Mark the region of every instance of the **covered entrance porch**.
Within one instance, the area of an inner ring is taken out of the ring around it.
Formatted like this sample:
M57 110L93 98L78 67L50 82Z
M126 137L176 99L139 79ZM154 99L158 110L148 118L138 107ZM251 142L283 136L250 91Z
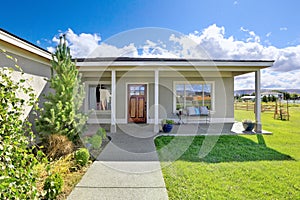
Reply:
M211 112L211 123L234 123L234 77L243 74L251 72L255 72L255 88L256 96L260 98L261 69L271 66L274 61L234 61L214 60L210 61L200 60L144 58L124 58L102 58L77 60L77 64L85 82L87 92L84 109L87 113L93 111L88 123L93 124L100 124L104 123L110 125L110 132L114 133L117 132L117 125L133 123L144 123L149 124L153 133L158 133L160 129L160 121L165 118L178 119L175 113L180 107L185 109L189 105L199 104L206 105L207 98L210 100L208 106ZM95 98L96 93L90 91L96 91L96 84L107 84L110 91L106 104L109 105L106 110L96 110L91 106L91 99ZM259 133L262 132L261 117L261 99L256 97L256 113L255 111L256 128L255 132ZM179 99L183 99L182 103Z

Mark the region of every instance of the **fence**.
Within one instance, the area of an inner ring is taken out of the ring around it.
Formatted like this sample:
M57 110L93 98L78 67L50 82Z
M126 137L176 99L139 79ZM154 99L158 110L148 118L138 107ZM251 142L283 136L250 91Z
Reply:
M234 105L234 109L237 110L242 110L251 111L255 112L255 104L254 102L250 102L246 101L248 102L235 102ZM276 107L276 104L274 103L268 103L266 104L262 103L261 107L261 111L264 112L274 112Z
M285 103L280 102L264 103L261 104L261 112L270 112L274 113L274 119L287 120L289 120L290 116L289 111L289 103L287 100ZM234 109L237 110L242 110L251 111L255 112L255 103L253 102L235 102L234 105Z

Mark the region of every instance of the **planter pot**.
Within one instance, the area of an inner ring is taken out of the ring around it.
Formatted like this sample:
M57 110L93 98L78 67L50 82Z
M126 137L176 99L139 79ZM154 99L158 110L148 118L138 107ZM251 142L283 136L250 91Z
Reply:
M243 123L243 128L244 126L245 131L252 131L254 129L255 125L255 123Z
M164 124L163 127L163 132L168 133L172 130L173 126L172 124Z

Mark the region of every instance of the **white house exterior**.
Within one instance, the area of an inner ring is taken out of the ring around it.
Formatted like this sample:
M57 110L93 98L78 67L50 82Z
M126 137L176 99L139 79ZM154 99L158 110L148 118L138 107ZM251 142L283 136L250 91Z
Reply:
M234 122L234 77L246 73L255 72L255 94L260 97L260 70L272 66L274 61L270 60L210 60L188 59L152 58L137 58L120 57L116 58L81 58L75 59L78 69L83 76L83 80L85 84L86 92L85 102L83 107L84 111L90 114L89 123L105 123L111 125L111 132L116 132L116 124L139 123L153 124L153 131L158 133L160 120L166 118L177 119L176 110L180 108L185 109L192 106L196 107L205 106L210 110L210 123L219 123ZM18 59L18 65L22 66L24 72L39 77L50 77L50 69L51 53L16 36L4 30L0 29L0 48L4 49L14 57ZM260 120L261 98L256 98L256 131L261 132L261 118ZM10 62L1 55L0 62L0 67L13 67L14 63ZM47 85L43 92L45 94L48 90ZM44 85L39 86L44 88Z

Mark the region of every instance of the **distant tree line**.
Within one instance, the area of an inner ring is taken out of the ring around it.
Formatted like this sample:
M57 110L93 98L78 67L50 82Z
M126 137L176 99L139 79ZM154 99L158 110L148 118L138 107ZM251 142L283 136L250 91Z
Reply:
M262 102L266 102L264 103L270 102L274 102L278 99L273 95L269 96L263 96L262 98Z
M299 100L300 98L300 94L292 93L292 94L288 92L281 92L283 95L283 100Z
M275 90L274 92L277 92L282 94L282 96L281 98L279 97L281 100L300 100L300 94L286 92L278 91ZM274 102L279 98L273 95L265 95L263 96L262 97L262 102ZM253 94L242 94L238 95L240 94L235 95L235 100L240 101L242 101L242 97L245 96L255 96L255 92L251 93Z

